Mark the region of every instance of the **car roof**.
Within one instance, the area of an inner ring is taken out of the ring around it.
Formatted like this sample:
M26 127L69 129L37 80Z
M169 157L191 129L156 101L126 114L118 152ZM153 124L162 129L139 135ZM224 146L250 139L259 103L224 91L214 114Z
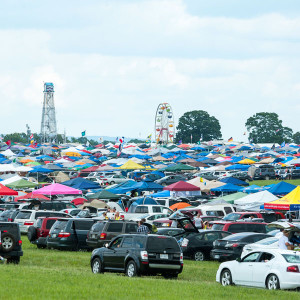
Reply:
M252 222L236 221L214 221L213 224L220 224L224 225L229 224L261 224L265 225L268 223L262 222Z

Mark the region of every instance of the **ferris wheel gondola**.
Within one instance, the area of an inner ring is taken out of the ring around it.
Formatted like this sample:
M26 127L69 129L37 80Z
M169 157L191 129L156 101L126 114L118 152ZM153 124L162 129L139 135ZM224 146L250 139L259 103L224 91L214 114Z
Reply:
M164 144L173 143L174 138L175 134L174 117L173 112L171 106L167 103L163 103L159 104L156 112L155 121L155 137L156 143Z

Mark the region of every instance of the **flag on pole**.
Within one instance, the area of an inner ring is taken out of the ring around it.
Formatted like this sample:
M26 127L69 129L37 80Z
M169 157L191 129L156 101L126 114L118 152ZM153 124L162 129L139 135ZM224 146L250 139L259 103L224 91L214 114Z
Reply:
M124 144L120 143L118 148L117 151L117 156L119 157L121 155L123 147L123 145Z
M34 135L32 133L30 136L31 141L33 139Z
M86 130L82 132L81 131L81 135L82 137L86 136Z
M232 142L233 140L233 138L231 136L228 140L228 142Z

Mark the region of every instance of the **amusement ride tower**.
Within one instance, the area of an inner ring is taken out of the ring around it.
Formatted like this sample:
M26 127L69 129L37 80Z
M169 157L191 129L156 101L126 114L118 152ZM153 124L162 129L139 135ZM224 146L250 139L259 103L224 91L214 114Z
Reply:
M44 82L44 92L43 109L42 113L41 130L41 139L43 143L48 142L52 142L56 140L57 132L56 117L55 113L54 96L54 87L53 83L46 82L45 84Z

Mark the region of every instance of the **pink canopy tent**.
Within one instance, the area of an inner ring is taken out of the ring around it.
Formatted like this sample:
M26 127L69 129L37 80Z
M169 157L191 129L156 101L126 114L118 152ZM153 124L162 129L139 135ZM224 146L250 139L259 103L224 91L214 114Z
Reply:
M58 183L54 183L54 184L49 185L37 190L35 190L31 193L34 195L36 194L51 195L77 195L82 194L82 191L77 189L72 188Z

